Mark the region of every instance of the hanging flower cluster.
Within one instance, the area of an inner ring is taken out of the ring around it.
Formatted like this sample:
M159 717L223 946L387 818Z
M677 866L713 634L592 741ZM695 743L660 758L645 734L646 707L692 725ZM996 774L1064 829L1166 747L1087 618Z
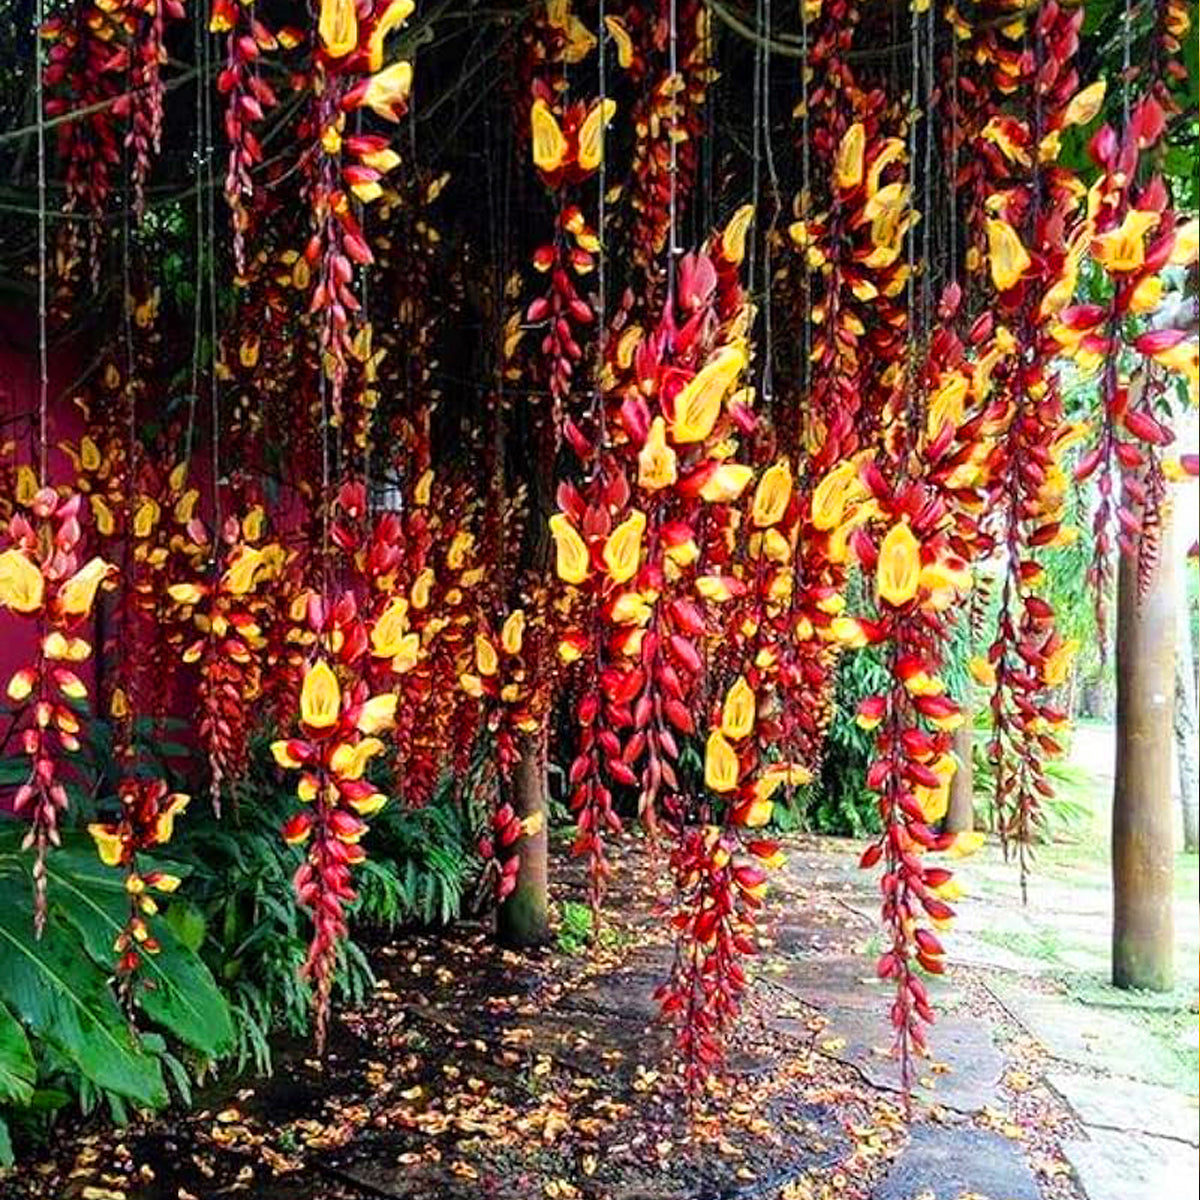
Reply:
M140 780L123 779L117 790L121 809L117 822L92 822L87 828L95 842L99 856L107 866L123 868L125 890L129 899L129 916L114 945L118 972L124 976L135 972L141 964L143 955L157 954L161 947L151 933L145 918L158 912L158 905L151 893L173 894L181 883L178 877L157 869L144 870L139 865L137 855L168 843L173 835L175 818L187 807L190 797L182 793L171 793L166 783L159 779Z
M97 221L106 213L121 161L120 122L113 108L124 89L122 74L110 68L114 48L126 35L123 7L97 4L92 0L75 0L68 12L48 18L40 34L49 44L43 80L47 95L45 110L47 118L59 118L75 110L85 110L88 115L61 123L57 130L58 159L64 166L64 212L90 217L87 250L93 286L98 285L101 224ZM80 223L65 220L55 266L61 287L65 290L79 277L83 248Z
M334 417L340 420L347 365L357 335L352 322L362 305L352 286L356 266L371 264L373 257L354 204L368 205L383 195L382 181L401 161L386 136L346 131L347 115L365 109L393 124L405 113L412 84L412 64L404 59L384 66L386 40L414 13L414 0L379 0L361 7L353 0L322 0L318 15L314 56L313 101L305 129L312 142L309 196L314 231L303 253L314 278L309 312L320 315L320 348Z
M210 582L190 581L170 584L166 591L179 608L179 621L194 625L199 635L183 648L183 662L199 664L200 732L211 772L210 793L214 812L220 813L223 785L244 775L251 727L250 705L260 690L264 640L259 618L249 602L250 593L277 572L281 552L277 544L255 545L263 534L263 509L255 508L240 522L231 515L222 528L220 542L224 571ZM197 543L208 542L207 535L197 528Z
M261 68L263 55L281 49L292 49L302 42L302 34L287 26L274 33L255 14L252 7L238 0L215 0L209 20L209 32L226 35L226 61L217 79L217 91L226 97L224 132L230 147L224 185L224 195L232 217L232 245L235 267L240 274L245 271L245 237L250 225L255 189L252 171L263 161L263 152L256 128L279 102L275 91L263 76Z
M6 683L6 695L19 709L21 754L28 760L28 776L13 795L13 809L30 823L22 847L34 850L35 930L40 934L46 919L46 853L60 842L59 823L69 804L65 783L68 758L81 748L82 721L78 705L88 699L88 686L78 670L92 656L93 644L80 632L90 616L99 587L114 572L110 564L97 556L80 565L82 496L74 492L63 496L32 481L35 488L28 501L28 512L18 511L7 524L8 548L0 552L0 606L31 621L36 628L36 657L29 665L19 668Z
M305 671L300 696L300 736L272 743L272 753L281 767L301 771L296 794L306 806L286 823L282 835L290 844L307 845L306 858L293 879L297 897L313 918L314 932L302 973L314 983L317 1045L322 1050L326 1034L330 997L340 941L346 935L346 907L355 897L351 871L366 855L359 843L366 830L365 818L380 810L388 799L364 777L370 761L387 748L376 735L392 727L398 697L387 692L371 696L362 679L343 693L335 669L321 656Z

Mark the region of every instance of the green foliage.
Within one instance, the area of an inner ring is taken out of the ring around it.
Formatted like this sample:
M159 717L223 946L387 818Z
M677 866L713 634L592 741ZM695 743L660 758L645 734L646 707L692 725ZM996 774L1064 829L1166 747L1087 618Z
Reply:
M49 905L43 937L34 937L32 856L19 848L24 829L15 822L0 831L0 1111L6 1126L0 1139L0 1162L9 1151L7 1121L36 1125L65 1104L75 1101L85 1112L104 1102L115 1119L124 1120L130 1106L155 1109L168 1103L168 1077L182 1095L191 1094L188 1070L170 1048L177 1045L193 1064L213 1061L231 1050L235 1037L229 1009L212 976L195 952L177 939L165 919L147 918L162 950L150 957L123 996L112 983L113 943L129 912L121 876L99 863L87 836L67 834L48 860ZM128 1015L163 1031L139 1033Z
M456 781L446 777L428 806L408 810L397 804L389 805L374 821L367 841L368 859L360 876L360 900L356 912L369 922L391 929L403 924L449 924L461 915L481 865L474 848L477 836L469 806L458 801Z
M802 809L807 827L822 833L858 836L878 830L880 823L875 794L866 786L866 773L873 754L875 734L860 727L855 719L860 700L888 688L889 676L877 650L867 648L843 656L838 667L834 714L829 728L819 779L803 791Z
M574 901L567 901L561 906L560 917L560 924L556 937L557 948L564 954L576 955L584 952L591 942L594 924L592 911L589 905Z
M1092 795L1095 785L1086 771L1061 761L1044 763L1045 775L1053 787L1053 795L1043 798L1040 810L1045 822L1034 827L1037 840L1044 842L1060 840L1077 840L1087 836L1093 821ZM988 760L984 740L977 738L974 745L974 769L975 809L978 822L988 829L996 829L995 794L995 772Z

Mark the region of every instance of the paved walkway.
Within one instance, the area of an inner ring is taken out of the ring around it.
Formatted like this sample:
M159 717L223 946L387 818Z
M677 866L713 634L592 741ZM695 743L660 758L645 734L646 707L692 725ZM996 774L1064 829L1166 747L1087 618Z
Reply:
M659 919L652 916L651 872L639 851L625 854L598 953L519 957L494 949L483 933L461 928L442 938L407 937L372 954L379 983L370 1005L337 1016L328 1060L314 1063L303 1046L282 1054L274 1078L216 1087L189 1116L137 1123L118 1138L104 1128L60 1138L46 1161L0 1182L1 1200L206 1200L243 1195L259 1200L990 1200L1167 1200L1194 1194L1197 1172L1195 964L1200 943L1194 898L1181 906L1181 947L1192 972L1171 998L1123 997L1104 987L1102 945L1107 917L1102 868L1053 867L1022 911L1014 877L993 851L962 865L974 891L948 949L959 962L933 987L940 1017L932 1033L933 1055L919 1067L912 1120L905 1121L886 1017L889 998L870 965L878 948L875 878L856 869L852 843L798 841L771 895L771 944L755 963L753 995L731 1051L732 1076L689 1116L673 1081L669 1035L656 1023L652 992L669 965L671 950ZM567 867L556 879L559 901L583 897L578 870Z

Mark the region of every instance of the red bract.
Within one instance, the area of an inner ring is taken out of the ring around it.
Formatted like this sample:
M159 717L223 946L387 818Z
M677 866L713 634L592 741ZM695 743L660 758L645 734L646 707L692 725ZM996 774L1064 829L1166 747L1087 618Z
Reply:
M80 564L82 497L76 493L59 494L49 487L39 487L30 467L18 470L17 511L7 526L8 548L0 552L0 605L34 625L36 658L13 674L7 684L7 697L15 706L21 754L28 760L28 774L13 796L13 810L30 822L21 849L34 849L34 929L39 937L46 921L47 881L45 858L49 848L60 844L59 821L68 806L64 769L69 757L81 749L81 722L73 706L88 699L88 689L76 668L91 657L93 646L81 632L89 620L98 590L115 570L99 556Z

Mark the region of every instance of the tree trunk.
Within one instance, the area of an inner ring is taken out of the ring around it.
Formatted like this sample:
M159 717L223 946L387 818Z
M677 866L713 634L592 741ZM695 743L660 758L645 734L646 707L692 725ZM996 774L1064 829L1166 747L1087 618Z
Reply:
M1192 647L1190 612L1187 602L1186 578L1177 578L1176 611L1175 698L1174 731L1182 814L1183 848L1186 853L1197 853L1200 848L1200 797L1198 789L1196 748L1197 744L1197 702ZM1184 570L1181 559L1177 557L1177 569L1181 577Z
M516 887L500 906L497 918L497 937L502 944L515 948L525 948L543 944L549 939L548 896L548 849L546 759L546 737L544 732L522 737L520 758L515 768L512 802L518 816L523 820L533 817L537 827L535 833L523 835L517 843L518 870Z
M1161 552L1142 602L1138 602L1138 566L1132 556L1121 553L1118 578L1116 658L1116 755L1112 823L1112 869L1114 896L1113 981L1117 987L1165 991L1173 987L1173 921L1174 821L1171 770L1175 681L1175 569L1172 552L1170 502L1164 506Z
M945 825L946 832L956 833L973 831L974 810L973 747L973 725L971 713L965 711L963 723L953 732L953 751L958 763L958 768L951 779L949 802Z

